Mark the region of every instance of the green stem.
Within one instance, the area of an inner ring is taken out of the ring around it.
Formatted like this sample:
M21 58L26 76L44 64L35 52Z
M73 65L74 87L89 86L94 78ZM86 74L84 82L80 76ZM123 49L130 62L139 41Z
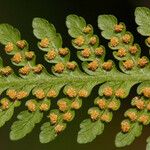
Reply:
M31 85L35 85L35 87L38 83L38 85L43 84L51 84L55 85L56 84L61 84L59 83L66 85L64 84L78 83L82 82L83 83L88 83L89 81L92 82L92 81L96 83L97 84L108 81L121 81L119 82L133 81L137 82L137 83L145 81L150 81L150 76L148 73L147 75L139 74L130 75L121 73L119 75L118 73L114 74L108 73L109 74L97 75L90 75L82 74L79 76L58 76L60 77L52 76L43 76L31 78L32 77L26 78L18 78L11 80L6 80L3 78L0 79L0 87L9 87L21 85L26 85L24 84Z

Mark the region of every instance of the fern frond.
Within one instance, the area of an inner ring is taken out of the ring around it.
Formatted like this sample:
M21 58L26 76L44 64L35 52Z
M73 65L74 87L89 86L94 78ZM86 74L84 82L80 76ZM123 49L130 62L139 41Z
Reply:
M80 50L81 49L78 53L78 58L83 61L83 68L85 72L91 75L96 76L96 75L103 76L103 75L108 76L112 73L115 77L115 74L123 74L116 70L114 63L110 60L104 63L104 52L102 53L103 55L98 57L96 52L99 50L104 51L104 47L101 44L99 47L99 40L97 36L93 34L93 29L91 25L86 25L84 19L75 15L69 15L66 22L68 29L69 34L73 37L72 43L75 48ZM137 81L130 79L128 81L118 80L116 81L112 79L108 79L107 82L100 86L99 93L99 97L95 99L95 104L100 107L95 107L91 108L88 112L93 122L99 120L98 122L104 126L104 122L109 123L112 118L112 111L119 109L120 105L120 99L127 97L130 90L132 86L141 81ZM118 44L112 47L115 49L123 48L126 50L136 48L137 51L133 53L128 51L128 55L122 60L127 60L127 66L128 68L128 59L136 60L140 54L140 48L137 44L132 47L133 40L133 36L126 31L125 24L121 23L117 26L117 20L114 16L110 15L99 16L98 23L99 21L99 27L103 30L102 34L107 40L112 38L111 43L115 38L117 41L117 43L112 43L108 44ZM91 131L87 129L87 132L85 132L87 126L82 126L81 122L81 129L78 134L78 143L84 143L91 142L97 135L103 132L101 127L99 133L93 132L93 134L90 134ZM123 66L123 62L120 57L120 67L123 72L127 73L132 74L133 71L135 75L135 70L139 71L139 74L142 74L139 68L134 69L130 68L129 70ZM92 64L96 64L96 61L98 65L96 69L91 70L89 66ZM90 44L90 40L95 38L95 43ZM84 30L88 28L89 32L84 34ZM83 24L82 28L78 28L78 24ZM79 33L77 34L73 35L71 31ZM123 37L123 43L119 42L120 39L120 42ZM86 137L84 139L83 137L86 133ZM131 40L127 42L126 40ZM86 53L87 55L83 55ZM116 55L116 53L113 54ZM129 39L128 38L129 35Z
M100 15L98 18L98 25L102 32L102 36L109 41L108 45L113 51L114 58L118 61L106 60L105 56L107 52L104 46L100 44L99 38L94 32L92 25L86 23L85 19L76 15L69 15L66 19L66 24L69 34L72 38L72 45L77 51L77 56L82 63L81 66L75 61L70 61L71 50L63 46L62 37L56 30L53 24L42 18L34 18L32 23L34 36L39 40L37 44L38 48L44 52L44 59L51 64L47 67L50 71L41 64L36 64L36 56L34 52L29 50L29 45L27 41L22 39L20 32L15 28L8 24L0 24L0 43L4 45L4 50L11 58L12 66L14 65L18 68L3 65L2 59L0 59L0 93L3 97L0 101L0 128L9 120L10 120L16 108L21 105L22 100L26 100L26 109L17 115L17 120L11 125L10 140L20 140L32 131L36 124L40 123L46 111L50 111L46 121L41 127L41 131L39 137L40 143L47 143L55 139L60 133L66 129L68 123L72 121L75 117L76 111L82 107L82 100L89 96L93 88L97 85L99 86L98 95L94 102L94 106L88 109L89 118L84 120L80 125L80 130L77 139L78 143L86 143L91 142L99 135L103 133L105 125L111 122L113 118L113 112L118 110L121 104L121 100L128 96L132 87L137 84L137 97L132 99L131 105L136 107L128 109L125 113L126 119L121 122L121 131L117 134L115 142L117 147L122 147L131 144L142 132L143 125L148 125L150 122L150 66L149 59L145 56L141 56L141 49L138 43L134 43L134 38L131 32L127 31L124 22L119 23L116 17L112 15ZM136 17L136 21L139 26L138 31L145 36L150 36L148 32L149 19L149 9L145 8L137 8L135 13ZM57 102L57 107L50 110L52 100L58 96L61 90L63 90L63 96ZM149 39L146 40L148 46L150 45ZM149 147L149 138L148 141L147 150ZM79 68L82 67L83 71Z
M122 71L128 74L135 74L137 73L145 75L145 74L149 74L149 68L150 66L148 58L144 56L140 58L140 56L141 50L139 45L133 43L133 36L130 32L126 31L126 29L125 24L121 23L118 23L117 18L111 15L100 15L98 19L99 28L102 30L102 36L110 41L108 45L112 50L116 50L113 53L114 57L118 60L119 60L119 66ZM121 124L122 131L121 132L117 134L116 138L115 143L117 147L121 147L129 145L134 141L135 137L138 137L141 133L142 129L142 125L139 123L143 123L145 125L149 123L149 114L147 108L143 107L144 108L138 108L142 110L130 109L124 115L129 117L129 120L124 120ZM138 87L137 91L139 95L144 94L145 87L149 89L150 85L147 80L146 82L139 81L139 83L141 83ZM132 105L137 105L137 107L141 107L139 106L138 106L140 102L145 104L144 99L146 98L150 98L148 97L150 96L144 95L145 97L140 98L136 97L136 100L133 99ZM107 23L109 19L109 24L113 26L108 28L104 28ZM133 113L136 117L137 118L132 119L132 115ZM127 89L131 90L129 89L134 85L131 85L131 87ZM145 118L147 119L143 121L144 117ZM132 83L135 84L137 83Z
M150 33L149 29L150 21L149 22L150 16L150 9L145 7L137 7L135 11L135 20L138 25L137 30L140 34L144 36L148 36L145 41L146 44L149 48L150 46ZM150 145L149 137L147 140L147 145L146 150L149 150L150 148L149 144ZM150 83L146 83L142 86L144 87L146 85L146 86L150 86ZM149 53L150 55L150 51L149 49Z

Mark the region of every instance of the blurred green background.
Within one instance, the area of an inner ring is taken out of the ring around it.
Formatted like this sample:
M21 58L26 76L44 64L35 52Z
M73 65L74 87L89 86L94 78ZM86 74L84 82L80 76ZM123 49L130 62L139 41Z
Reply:
M73 13L84 17L88 23L92 24L95 29L95 33L99 35L101 43L105 45L108 53L107 58L111 59L112 55L110 51L107 46L107 42L100 36L100 32L97 27L97 18L99 14L114 14L120 21L124 21L127 25L127 29L132 32L135 36L135 41L143 45L143 54L148 55L148 51L144 44L144 39L137 33L136 29L136 25L134 19L134 11L137 6L143 6L150 7L150 1L146 0L89 0L91 1L85 0L0 0L0 23L8 23L14 26L19 29L22 35L22 38L27 40L30 44L30 50L34 50L38 56L37 63L44 63L48 70L50 67L42 58L43 53L39 51L36 45L37 41L32 33L32 28L31 24L34 17L42 17L47 19L54 24L57 29L57 31L61 33L64 41L64 46L69 47L72 51L72 55L71 59L76 59L76 52L70 43L71 38L68 36L67 29L65 25L65 20L66 16ZM132 88L132 92L127 99L122 101L122 106L120 110L114 113L114 117L112 122L105 126L105 130L103 134L99 136L91 143L83 145L77 144L76 140L77 134L79 127L80 122L87 117L87 111L90 106L93 106L93 101L97 94L98 86L94 88L91 96L83 102L83 108L77 112L75 120L70 123L65 131L54 141L48 144L40 144L38 138L40 126L45 120L42 121L41 124L37 125L33 132L20 141L15 142L9 141L9 133L11 124L15 120L20 108L16 112L12 120L7 123L4 127L0 129L0 150L52 150L50 149L57 150L120 150L114 147L114 141L116 133L120 131L120 123L123 118L123 114L128 107L129 109L131 99L136 93L135 87ZM146 145L146 139L150 134L148 127L145 127L141 136L130 146L119 149L122 150L144 150ZM1 51L0 53L5 60L5 65L10 63L8 59L6 59L4 53ZM0 48L2 50L2 45Z

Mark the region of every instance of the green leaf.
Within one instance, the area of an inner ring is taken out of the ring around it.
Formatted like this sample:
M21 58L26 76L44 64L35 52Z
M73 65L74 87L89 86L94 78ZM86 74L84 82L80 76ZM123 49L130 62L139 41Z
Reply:
M114 27L117 23L117 18L115 16L111 15L100 15L98 18L98 26L102 31L102 36L107 39L109 39L113 36L115 35L114 28Z
M150 150L150 137L148 137L146 141L147 141L147 143L146 150Z
M139 86L148 85L150 80L149 69L149 64L145 67L139 65L140 51L139 45L137 46L138 52L132 55L129 51L130 46L134 45L133 40L133 36L130 32L126 32L125 24L122 24L124 28L121 32L114 32L114 27L117 23L117 19L111 15L105 15L99 16L99 27L103 30L102 34L105 38L109 39L113 36L117 37L120 42L116 47L110 46L113 50L124 48L127 52L127 56L124 58L119 60L123 65L124 61L130 59L134 61L134 66L133 71L124 67L124 71L120 66L122 72L115 67L115 61L110 64L105 63L105 50L103 46L99 44L99 39L97 35L93 34L93 29L91 25L87 25L84 19L75 15L69 15L66 22L70 35L74 38L72 41L73 46L81 52L78 55L80 60L84 62L80 71L77 63L73 60L73 64L69 64L70 53L69 49L59 49L62 45L62 40L60 34L57 33L55 27L50 23L44 19L40 18L34 18L33 23L34 33L37 38L42 40L46 37L46 46L42 47L39 42L39 48L50 53L44 55L48 62L55 63L50 68L52 67L52 71L48 71L53 74L49 74L44 67L42 72L33 72L35 69L33 64L30 69L31 69L29 75L25 75L19 76L19 72L15 68L15 73L7 77L3 72L8 70L3 70L2 62L1 61L0 74L0 91L2 97L6 93L8 97L7 89L15 90L15 93L26 92L38 98L42 94L44 101L36 102L36 108L39 107L41 111L32 112L26 111L21 112L18 116L18 120L14 122L11 128L10 138L13 140L17 140L22 138L32 131L35 125L41 121L43 115L42 111L42 107L49 108L50 103L50 99L46 102L48 95L50 95L49 98L54 98L59 94L60 90L66 95L57 102L62 102L62 105L57 107L62 111L58 113L58 119L53 127L48 121L41 127L40 140L43 144L53 140L57 135L54 131L60 132L54 126L61 122L64 131L66 126L66 122L71 120L66 119L64 113L70 112L74 118L74 113L72 113L72 109L77 109L82 105L81 100L89 95L96 85L100 85L101 86L98 98L104 100L97 103L99 112L98 117L103 121L91 121L91 119L84 120L81 124L81 129L78 134L78 143L84 143L91 142L98 135L102 133L104 129L104 122L109 122L112 118L112 111L117 110L120 105L120 99L126 97L130 91L134 84L142 83ZM2 44L6 44L8 41L14 43L16 50L9 54L13 55L20 50L18 45L16 45L16 41L20 40L20 32L8 24L0 24L0 39ZM142 126L136 123L131 129L133 129L128 133L119 133L118 146L125 142L126 145L133 141L136 137L140 135ZM0 111L0 121L2 125L13 115L13 108L5 111L5 115ZM123 41L123 36L126 34L131 35L131 41L127 42ZM20 62L23 66L28 64L30 67L30 64L25 55L22 57L27 61ZM20 53L23 54L28 51L28 44ZM143 91L139 90L139 95L144 95ZM48 54L53 57L47 58ZM62 55L65 51L66 55ZM75 68L71 66L75 64ZM67 109L63 111L63 107ZM124 138L128 140L123 141ZM71 103L76 102L74 105ZM62 52L61 50L67 50ZM149 100L146 97L145 100ZM40 106L42 102L43 106Z
M116 136L115 143L116 147L122 147L130 145L135 139L137 137L141 135L142 129L142 125L141 125L137 122L136 124L135 122L131 129L128 133L119 132Z
M41 39L48 38L50 41L50 47L57 48L63 47L62 46L62 39L60 35L61 34L56 33L56 30L54 26L46 20L41 18L34 18L32 24L34 30L33 31L34 35L39 39Z
M18 30L18 29L12 27L11 25L7 24L0 24L0 43L1 43L5 45L9 42L15 43L15 45L17 41L21 39L21 36L19 31Z
M135 20L136 22L139 26L137 29L139 33L145 36L150 36L150 27L149 29L150 25L150 9L145 7L137 7L135 11Z
M67 16L66 20L66 24L69 29L68 31L71 36L75 38L79 36L84 34L82 31L85 26L86 28L86 23L84 19L85 18L79 17L76 15L70 15L68 16Z
M32 112L32 113L26 110L26 111L21 112L17 117L19 120L13 123L12 127L11 125L10 139L13 140L17 140L21 139L27 135L27 134L31 132L35 125L36 124L40 122L43 116L43 115L44 114L39 111Z
M1 127L9 120L10 120L14 113L14 109L16 105L15 103L10 103L10 105L8 109L1 111L0 112L0 127Z
M41 131L42 130L40 133L39 138L41 143L47 143L55 139L57 135L57 134L54 129L54 126L50 126L52 125L48 122L44 123L41 127Z
M54 28L53 24L50 24L47 20L40 18L34 18L33 21L32 25L34 29L33 32L35 36L39 39L42 39L46 37L52 38L50 37L55 37L56 31L55 26Z
M103 132L104 128L104 124L99 120L98 120L94 122L91 121L91 119L87 119L85 120L80 124L80 128L81 128L78 134L78 138L77 139L78 143L87 143L93 141L96 137L96 136L101 134Z

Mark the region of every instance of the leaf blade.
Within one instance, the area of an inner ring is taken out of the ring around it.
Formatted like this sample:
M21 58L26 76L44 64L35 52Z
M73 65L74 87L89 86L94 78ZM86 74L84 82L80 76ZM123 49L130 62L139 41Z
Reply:
M15 104L14 103L10 104L12 106L8 107L10 108L4 111L1 111L0 114L0 127L2 127L6 122L12 118L14 112Z
M149 8L143 7L137 7L135 11L135 20L136 22L139 26L137 29L140 34L145 36L149 36L150 34L150 27L149 29L150 23L150 12Z
M79 143L83 143L81 144L86 143L93 141L96 137L96 136L101 134L103 132L104 128L104 124L99 120L98 120L94 122L93 122L89 119L87 119L83 121L80 125L81 130L78 132L78 136L77 141Z
M114 34L114 27L117 23L117 18L115 16L111 15L100 15L98 18L98 26L102 31L102 36L107 39L110 39L113 35L114 37L115 32Z
M34 18L32 24L33 28L33 32L35 36L39 39L42 39L47 38L51 41L50 42L51 47L55 48L59 48L62 47L62 39L60 34L55 32L57 31L56 30L53 24L50 23L46 20L42 18Z
M0 42L5 45L9 42L16 43L19 39L20 41L21 37L20 33L18 29L12 27L11 25L7 24L1 24L0 27Z
M69 30L68 31L71 36L75 38L79 36L79 35L83 35L82 29L85 27L86 27L86 23L84 19L85 18L79 17L76 15L70 15L68 16L67 16L66 20L66 24Z
M115 143L116 147L122 147L130 145L135 139L136 137L140 136L140 135L142 131L142 124L141 126L138 122L134 124L131 130L132 131L127 132L129 133L125 133L119 132L116 136Z
M29 111L23 111L25 112L21 112L18 116L19 121L18 119L18 121L14 122L11 128L10 137L11 140L17 140L21 139L27 135L27 134L31 132L35 125L36 124L40 122L43 116L43 113L42 113L38 111L37 111L33 113L27 112ZM27 117L27 119L25 118L23 117Z
M49 122L44 123L41 127L41 130L43 131L40 132L39 139L41 143L47 143L55 139L57 135L57 133L55 131L53 126L51 126Z

